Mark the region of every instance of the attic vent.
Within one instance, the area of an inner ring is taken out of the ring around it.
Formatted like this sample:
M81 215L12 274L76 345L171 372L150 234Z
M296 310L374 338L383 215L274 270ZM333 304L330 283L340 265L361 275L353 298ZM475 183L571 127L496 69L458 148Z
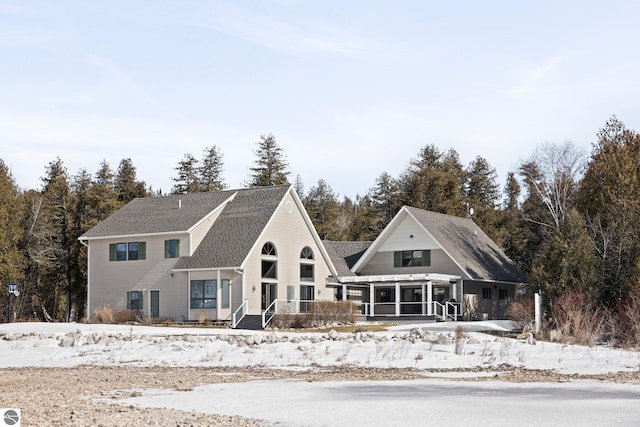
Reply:
M477 230L474 230L474 235L477 236L478 235Z
M181 209L182 207L182 202L180 198L178 201L178 209Z

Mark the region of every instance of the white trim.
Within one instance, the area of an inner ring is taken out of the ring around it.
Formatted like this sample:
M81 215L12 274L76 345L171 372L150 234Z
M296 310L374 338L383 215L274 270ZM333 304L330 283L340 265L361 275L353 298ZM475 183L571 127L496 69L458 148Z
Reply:
M165 232L143 233L128 234L116 235L103 236L89 237L85 237L81 236L76 240L83 241L99 240L118 239L125 238L127 239L141 237L166 236L167 235L177 235L179 234L184 235L187 231L181 230L183 231L169 231Z
M236 190L231 196L222 202L215 208L185 231L189 232L187 233L192 233L192 231L204 222L210 218L213 214L222 209L231 201L233 200L238 193L239 190Z
M339 283L361 283L396 282L428 281L435 281L450 282L453 280L461 280L461 276L436 273L422 273L418 274L402 274L380 275L356 276L341 276L336 278Z

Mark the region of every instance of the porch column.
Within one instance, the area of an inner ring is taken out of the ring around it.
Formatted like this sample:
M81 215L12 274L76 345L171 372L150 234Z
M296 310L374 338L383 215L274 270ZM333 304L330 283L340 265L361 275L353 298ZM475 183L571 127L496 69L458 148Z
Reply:
M343 283L342 286L342 301L346 301L347 299L347 287L346 283Z
M460 312L459 310L459 315L462 316L464 315L464 283L462 279L460 279L460 302L459 306Z
M452 282L453 288L453 293L452 297L456 302L458 301L457 296L458 281L457 280Z
M375 315L374 311L375 295L375 291L374 284L372 283L370 283L370 293L369 297L370 309L370 317L374 317Z
M401 294L400 290L400 286L399 282L395 282L395 313L396 317L400 317L400 298Z
M421 285L421 311L422 317L426 315L427 306L426 308L426 284L423 282Z
M433 297L432 287L432 283L429 279L429 281L427 281L427 315L431 316L432 314L433 316L433 301L432 297Z
M221 314L220 312L222 303L221 280L221 272L218 268L217 272L216 289L216 320L220 319L221 318Z

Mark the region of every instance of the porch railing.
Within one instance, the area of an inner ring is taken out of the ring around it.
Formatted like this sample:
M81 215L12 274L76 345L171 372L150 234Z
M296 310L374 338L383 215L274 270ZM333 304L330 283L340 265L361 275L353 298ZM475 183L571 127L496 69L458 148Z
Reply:
M266 329L266 326L273 318L277 313L278 302L277 298L271 302L271 303L262 313L262 327Z
M241 305L232 313L232 328L236 328L237 326L242 320L246 315L247 311L248 301L246 298Z
M428 310L429 306L429 302L401 302L397 306L395 302L383 303L361 303L361 312L365 317L382 316L388 316L393 317L398 316L427 316L429 313L443 321L448 319L457 320L462 315L460 303L451 302L447 301L443 303L436 301L431 301L431 310ZM395 310L399 307L399 313Z

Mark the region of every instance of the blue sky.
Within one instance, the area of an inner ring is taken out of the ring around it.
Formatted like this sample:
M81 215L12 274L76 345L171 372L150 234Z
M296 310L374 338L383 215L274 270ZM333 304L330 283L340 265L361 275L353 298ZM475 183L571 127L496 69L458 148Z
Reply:
M242 187L255 157L253 152L262 134L273 133L289 161L292 181L299 174L307 190L322 177L340 197L366 193L383 171L397 178L424 145L433 144L443 150L456 149L464 166L480 155L498 170L501 188L507 175L543 143L570 141L589 151L599 128L614 114L631 129L639 129L640 3L629 1L438 1L159 1L0 1L0 154L21 188L39 188L47 164L59 155L72 175L82 167L94 174L103 158L115 169L122 158L131 158L141 180L165 192L170 191L176 165L187 152L200 158L204 149L216 144L224 155L226 183L232 188Z

